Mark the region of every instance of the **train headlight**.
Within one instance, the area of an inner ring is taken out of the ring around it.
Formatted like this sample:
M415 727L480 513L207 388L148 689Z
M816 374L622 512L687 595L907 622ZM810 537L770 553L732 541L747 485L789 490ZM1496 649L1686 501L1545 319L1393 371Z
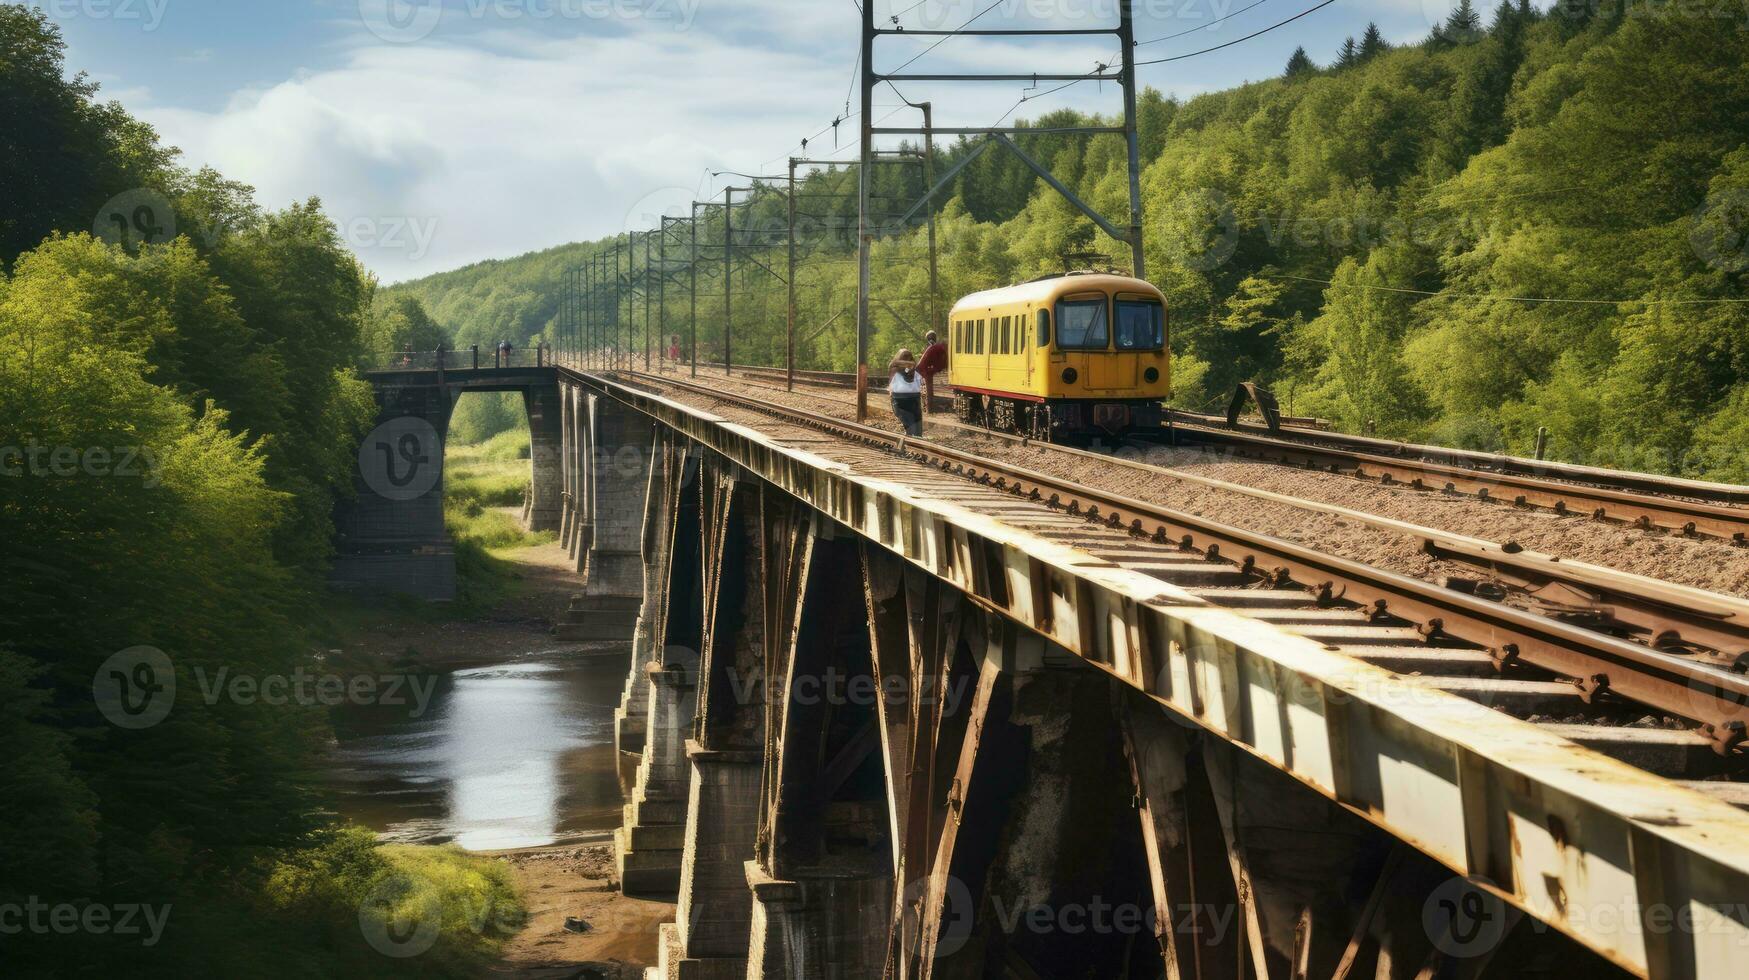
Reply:
M1061 375L1062 381L1066 384L1075 384L1078 379L1078 373L1075 368L1071 367L1064 369Z
M1143 376L1145 381L1150 384L1156 383L1159 380L1160 374L1158 369L1154 367L1149 367L1144 372Z

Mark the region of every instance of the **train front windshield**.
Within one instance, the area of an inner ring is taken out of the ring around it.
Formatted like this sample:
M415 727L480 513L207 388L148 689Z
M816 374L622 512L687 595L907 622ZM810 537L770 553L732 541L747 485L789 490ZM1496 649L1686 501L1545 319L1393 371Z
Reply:
M1164 347L1164 312L1161 303L1151 301L1120 300L1116 303L1115 330L1116 345L1119 350L1138 351L1158 351Z
M1058 349L1083 350L1103 350L1108 348L1108 332L1106 318L1106 300L1102 298L1066 300L1059 302L1057 308L1057 345Z

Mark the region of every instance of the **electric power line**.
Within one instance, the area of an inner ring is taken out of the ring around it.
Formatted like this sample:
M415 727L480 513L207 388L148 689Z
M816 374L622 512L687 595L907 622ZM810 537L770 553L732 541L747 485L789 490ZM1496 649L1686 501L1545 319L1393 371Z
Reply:
M1248 5L1230 13L1193 28L1173 34L1134 43L1136 47L1158 43L1195 33L1234 17L1262 4L1268 0L1255 0Z
M1180 55L1146 61L1137 62L1136 67L1179 61L1226 48L1243 42L1270 32L1304 17L1335 2L1335 0L1324 0L1318 4L1282 21L1243 37L1221 44Z
M1524 297L1477 293L1457 293L1446 291L1437 292L1401 287L1382 286L1354 283L1350 285L1369 290L1418 295L1434 298L1472 299L1530 303L1613 306L1624 305L1658 306L1665 305L1701 305L1749 303L1749 298L1692 299L1686 300L1594 299L1581 299L1546 297ZM1266 278L1307 282L1328 285L1338 285L1329 280L1287 275L1273 275Z

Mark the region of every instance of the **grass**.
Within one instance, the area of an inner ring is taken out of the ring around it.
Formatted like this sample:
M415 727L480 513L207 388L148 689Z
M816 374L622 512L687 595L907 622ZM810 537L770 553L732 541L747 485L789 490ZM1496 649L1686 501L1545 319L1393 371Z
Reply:
M557 541L556 532L526 532L514 510L523 504L530 482L530 443L527 429L505 431L479 444L452 444L446 449L445 523L456 545L458 595L451 611L483 611L492 607L512 591L519 574L498 553Z
M306 846L282 852L266 875L261 899L276 923L310 931L303 937L306 947L321 950L329 968L366 969L378 975L476 976L500 954L504 942L527 922L527 909L506 863L445 846L378 845L368 829L347 827L322 832ZM394 957L420 948L429 950L408 960Z

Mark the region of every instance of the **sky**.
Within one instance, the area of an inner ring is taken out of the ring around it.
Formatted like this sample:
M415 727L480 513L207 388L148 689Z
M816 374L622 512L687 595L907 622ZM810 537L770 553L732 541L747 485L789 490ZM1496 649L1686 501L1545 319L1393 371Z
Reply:
M956 29L980 13L976 27L1113 28L1116 0L453 0L34 0L64 32L69 72L84 71L197 167L207 165L256 187L258 201L273 208L317 195L363 263L388 283L571 242L646 228L743 178L710 173L781 174L791 154L831 160L855 156L858 120L832 121L858 109L859 2L874 2L878 23L915 29ZM1220 51L1138 69L1142 84L1182 98L1278 74L1297 45L1322 64L1373 20L1393 42L1420 39L1454 0L1338 0L1302 19ZM882 37L876 46L876 69L914 73L1087 73L1118 53L1113 36L1065 36L1023 41L955 36L926 51L938 38ZM1319 0L1133 0L1140 61L1185 54L1238 39L1298 14ZM1021 98L1028 83L907 82L897 86L908 102L932 101L938 126L989 126ZM1122 110L1117 87L1089 81L1020 105L1019 119L1066 107L1114 114ZM891 127L920 121L890 87L875 93L875 122Z

